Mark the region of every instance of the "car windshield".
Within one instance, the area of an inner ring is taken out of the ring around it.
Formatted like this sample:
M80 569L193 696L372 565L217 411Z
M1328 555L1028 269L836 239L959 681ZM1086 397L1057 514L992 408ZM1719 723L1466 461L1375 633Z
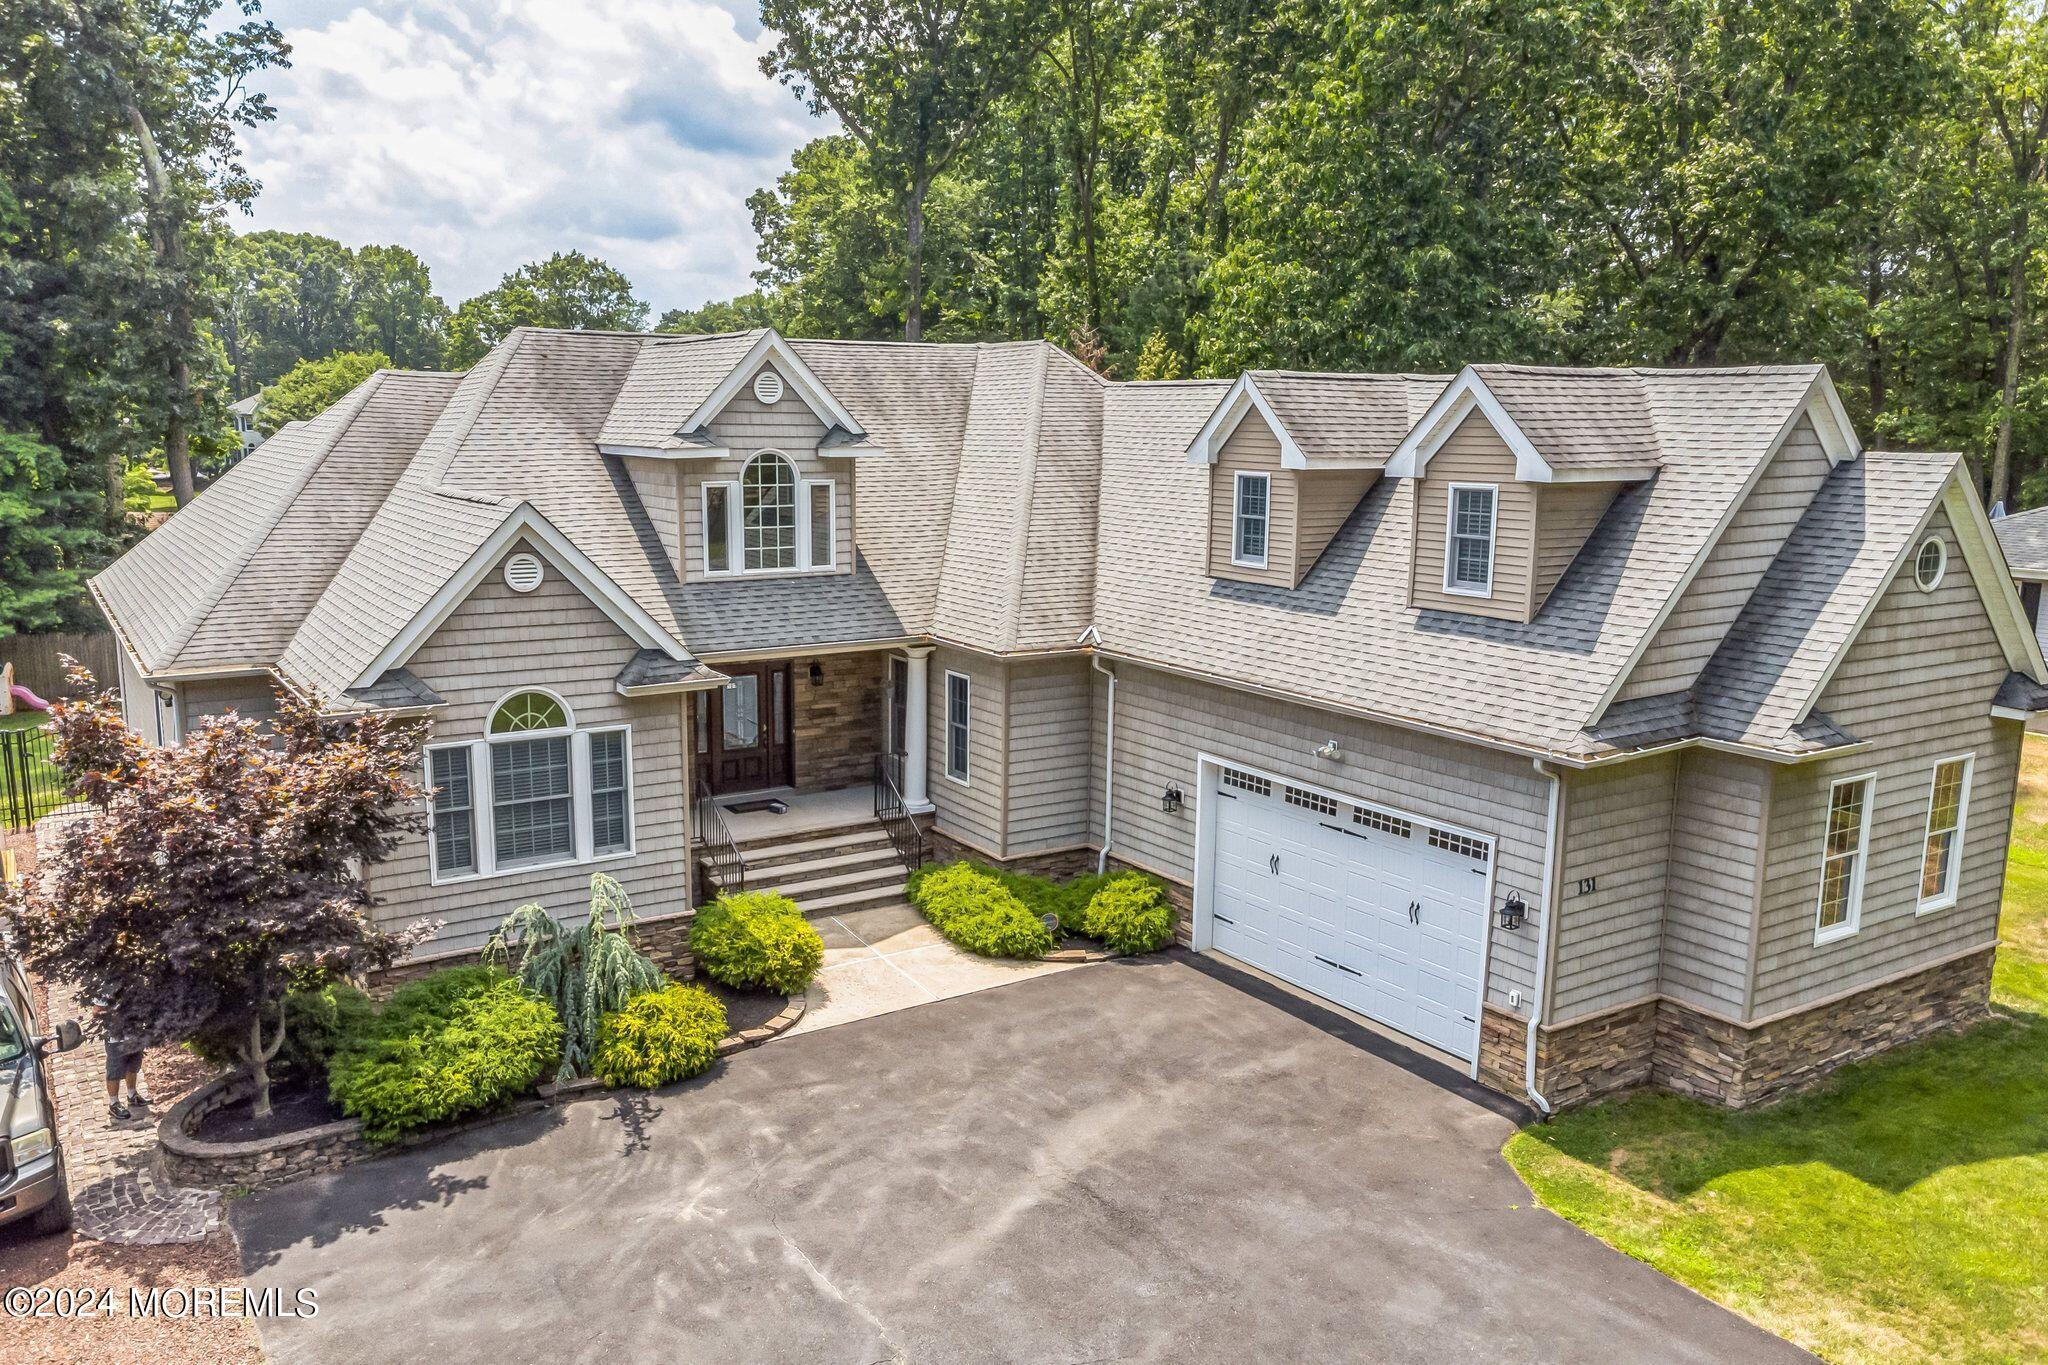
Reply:
M4 995L0 995L0 1064L11 1063L20 1057L26 1049L25 1033Z

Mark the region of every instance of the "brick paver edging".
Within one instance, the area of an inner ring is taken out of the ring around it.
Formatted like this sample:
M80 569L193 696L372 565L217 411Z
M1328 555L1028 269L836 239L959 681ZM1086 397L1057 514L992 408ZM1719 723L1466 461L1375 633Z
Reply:
M250 1095L247 1078L229 1075L202 1086L166 1113L155 1131L166 1175L184 1186L208 1186L254 1190L271 1188L310 1175L335 1170L388 1153L425 1145L511 1117L583 1099L603 1097L639 1087L612 1087L593 1077L540 1085L535 1095L489 1113L383 1143L373 1142L364 1133L361 1119L350 1118L266 1138L235 1142L212 1142L193 1136L190 1130L208 1114ZM788 1032L804 1015L805 1000L794 996L770 1021L720 1040L715 1055L719 1060ZM188 1190L214 1197L213 1190Z

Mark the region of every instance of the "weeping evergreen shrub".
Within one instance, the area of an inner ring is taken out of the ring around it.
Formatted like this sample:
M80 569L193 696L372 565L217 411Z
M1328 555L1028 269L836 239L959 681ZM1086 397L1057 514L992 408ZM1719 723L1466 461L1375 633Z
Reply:
M566 1081L588 1074L603 1016L624 1008L633 997L662 989L666 979L657 964L634 948L629 934L633 920L629 897L615 880L602 873L592 875L589 913L584 922L570 930L535 903L516 908L487 942L483 956L487 965L508 967L524 989L552 1005L561 1023L563 1036L558 1081Z
M530 1090L556 1061L563 1031L553 1010L505 974L483 966L450 968L401 988L366 1028L336 1051L328 1067L329 1095L346 1113L362 1119L367 1137L387 1142L426 1125L485 1109Z
M918 869L905 884L908 896L940 934L960 948L984 956L1034 959L1042 957L1056 945L1042 918L988 869L963 861L939 867Z
M594 1075L608 1085L650 1088L693 1077L708 1069L716 1058L716 1046L726 1035L728 1023L724 1004L702 987L679 984L634 997L623 1009L603 1017L592 1061Z
M698 912L691 929L691 946L700 969L715 980L740 989L764 987L787 996L803 993L823 961L823 940L792 900L774 893L757 891L722 896Z

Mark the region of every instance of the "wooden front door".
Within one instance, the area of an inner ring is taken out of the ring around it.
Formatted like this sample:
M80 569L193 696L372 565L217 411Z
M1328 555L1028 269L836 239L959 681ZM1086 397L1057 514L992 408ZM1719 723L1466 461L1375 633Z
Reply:
M696 745L699 781L714 795L791 785L792 774L790 665L785 663L721 666L731 680L724 688L706 695L698 710Z

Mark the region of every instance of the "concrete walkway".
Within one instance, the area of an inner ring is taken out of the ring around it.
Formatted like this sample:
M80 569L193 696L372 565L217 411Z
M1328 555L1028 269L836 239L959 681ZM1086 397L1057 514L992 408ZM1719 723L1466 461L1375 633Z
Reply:
M827 945L823 965L806 994L806 1012L790 1035L805 1033L1069 969L1082 964L1011 961L976 957L951 946L911 906L897 904L812 920Z
M1790 1362L1811 1358L1540 1209L1498 1153L1516 1121L1463 1082L1330 1015L1177 954L1041 976L749 1050L683 1087L556 1109L231 1203L251 1288L317 1291L319 1315L260 1323L274 1363L425 1359L444 1365L529 1359L539 1347L577 1361L687 1361L694 1365L863 1365L867 1362L1215 1362Z

